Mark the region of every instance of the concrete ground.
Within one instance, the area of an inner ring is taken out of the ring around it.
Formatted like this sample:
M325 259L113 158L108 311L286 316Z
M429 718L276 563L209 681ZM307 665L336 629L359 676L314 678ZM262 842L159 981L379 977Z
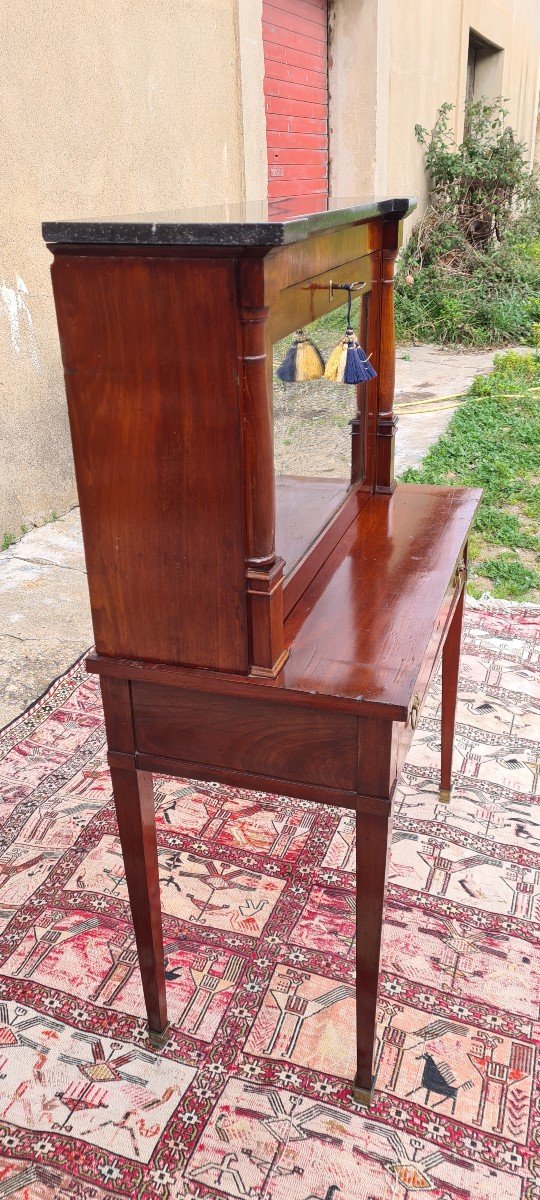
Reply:
M73 509L60 519L30 531L19 542L0 554L0 728L16 716L46 689L47 685L91 645L93 641L79 513L79 509Z
M398 476L408 467L417 467L427 451L445 429L459 401L454 398L467 392L477 374L489 374L493 365L494 351L457 352L426 345L398 348L396 359L395 409L400 418L396 438L395 471Z
M88 600L79 513L76 508L56 521L30 531L16 544L0 554L0 728L19 714L93 642ZM417 464L448 423L456 404L443 399L466 391L475 375L491 370L493 353L454 353L425 346L398 349L396 368L396 407L400 417L396 447L396 474ZM325 436L324 407L313 416L312 429L325 445L322 468L311 456L309 465L330 475L343 473L349 436L346 419L338 424L343 443L336 453L332 439ZM302 473L302 460L294 459L297 440L292 436L290 416L276 421L276 459L289 469ZM318 403L324 406L324 393Z

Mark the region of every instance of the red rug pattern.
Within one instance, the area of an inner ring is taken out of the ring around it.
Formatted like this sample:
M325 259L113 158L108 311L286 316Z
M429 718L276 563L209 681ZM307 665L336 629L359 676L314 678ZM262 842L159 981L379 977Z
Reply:
M104 734L98 684L78 663L0 737L0 1197L169 1200L185 1197L261 1197L265 1200L497 1200L540 1199L540 1098L538 1072L540 978L539 774L539 615L533 608L510 606L468 611L464 638L455 761L456 786L450 807L438 804L439 689L436 683L424 710L397 798L380 989L375 1102L368 1114L350 1098L354 1066L354 822L346 811L214 785L158 779L155 783L171 1034L162 1052L154 1053L146 1037L141 989L104 748Z

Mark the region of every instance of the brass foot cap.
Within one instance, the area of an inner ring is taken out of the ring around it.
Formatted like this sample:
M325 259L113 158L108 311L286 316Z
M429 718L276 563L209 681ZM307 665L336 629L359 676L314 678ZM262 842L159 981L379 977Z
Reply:
M440 789L439 794L439 802L442 803L447 804L451 801L452 789L449 789Z
M152 1029L148 1029L148 1038L152 1046L157 1049L162 1048L167 1041L170 1029L170 1022L167 1022L164 1028L161 1032Z
M372 1095L372 1091L373 1090L359 1087L355 1084L353 1087L353 1096L356 1102L369 1109L371 1103Z

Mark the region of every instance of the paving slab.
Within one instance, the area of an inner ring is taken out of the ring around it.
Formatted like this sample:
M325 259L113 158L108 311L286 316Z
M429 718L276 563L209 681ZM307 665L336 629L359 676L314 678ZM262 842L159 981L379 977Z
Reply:
M93 643L79 512L75 508L57 520L30 531L16 544L0 554L0 728L22 712L47 686ZM491 352L457 353L429 346L399 347L396 364L396 400L399 407L417 400L431 399L434 403L421 411L401 411L396 443L396 474L400 474L407 466L416 466L450 420L453 408L434 402L467 390L476 374L489 372L494 359ZM346 475L349 453L348 409L351 395L345 388L338 393L343 410L333 407L327 420L327 392L311 389L302 403L303 412L284 410L276 418L276 458L281 470L330 475Z
M410 398L446 397L465 393L471 385L476 375L489 373L492 368L495 355L498 351L460 351L429 345L406 345L398 348L396 355L396 384L395 397L397 403L405 397ZM519 347L519 351L526 352L526 348Z
M30 531L15 545L0 554L0 728L15 717L46 689L48 684L92 644L93 637L88 599L79 511L74 509L55 522Z
M445 430L460 400L453 398L465 395L477 375L487 375L493 368L494 357L502 351L462 351L429 345L399 346L396 356L396 375L395 402L399 420L396 437L395 471L398 476L409 467L417 467L430 447ZM518 353L530 352L528 347L508 347ZM415 410L415 401L422 410Z

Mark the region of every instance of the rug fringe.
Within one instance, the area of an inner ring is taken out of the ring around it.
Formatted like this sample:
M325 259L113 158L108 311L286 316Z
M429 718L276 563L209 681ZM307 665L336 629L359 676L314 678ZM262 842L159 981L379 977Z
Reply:
M524 610L528 613L540 615L540 604L526 603L519 601L501 599L493 597L490 593L484 592L480 598L476 598L467 593L466 600L466 608L469 610L501 611Z

